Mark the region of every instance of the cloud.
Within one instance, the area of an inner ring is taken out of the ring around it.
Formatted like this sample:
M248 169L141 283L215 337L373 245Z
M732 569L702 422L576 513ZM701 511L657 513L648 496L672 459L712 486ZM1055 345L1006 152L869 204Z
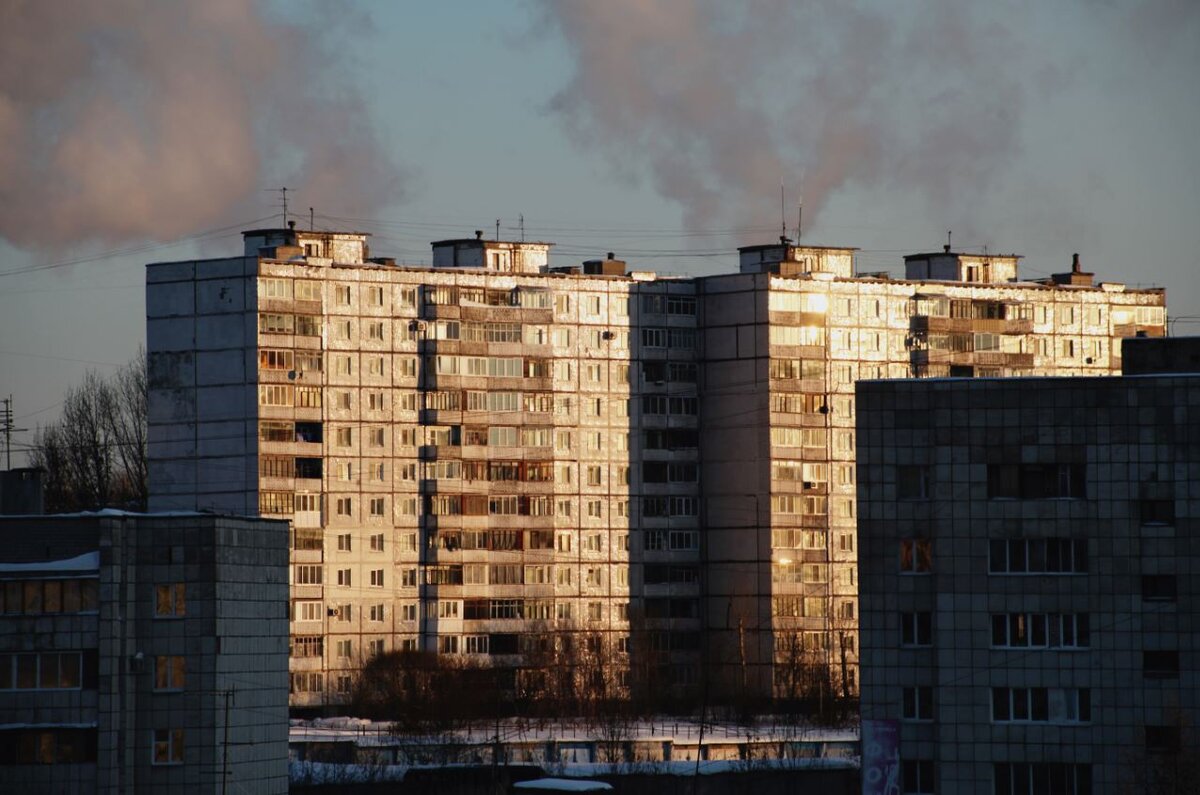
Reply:
M403 197L404 173L383 151L357 95L330 76L329 19L304 24L272 20L251 0L208 0L192 3L116 0L104 3L69 3L56 0L9 0L0 11L0 200L0 236L16 246L33 249L61 249L93 243L114 244L145 240L170 240L207 228L259 215L276 201L262 190L286 184L302 203L339 215L361 214Z
M547 2L542 3L543 18L560 31L574 57L575 71L549 105L581 146L601 152L629 179L648 179L658 193L681 206L687 227L774 222L781 182L793 198L802 189L805 219L814 219L833 195L852 185L907 190L953 222L1020 151L1025 91L1017 65L1027 55L1004 10L980 10L947 0L908 6L898 15L894 4L771 0L746 4L665 0L610 0L594 3Z

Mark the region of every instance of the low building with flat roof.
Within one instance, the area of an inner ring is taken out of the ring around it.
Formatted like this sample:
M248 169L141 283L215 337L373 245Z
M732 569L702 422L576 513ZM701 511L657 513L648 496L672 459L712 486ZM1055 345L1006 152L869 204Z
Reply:
M145 514L105 511L88 515L0 516L0 790L16 792L287 792L288 537L287 522L196 513Z

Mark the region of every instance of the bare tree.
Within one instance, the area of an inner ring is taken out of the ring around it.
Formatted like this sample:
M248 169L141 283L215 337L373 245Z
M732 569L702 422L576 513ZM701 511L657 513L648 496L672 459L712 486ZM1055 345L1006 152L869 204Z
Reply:
M32 465L45 470L45 504L48 512L69 512L114 507L144 511L147 502L146 412L147 408L145 355L140 349L137 356L112 376L106 378L90 370L81 384L67 390L60 419L38 430L30 456Z

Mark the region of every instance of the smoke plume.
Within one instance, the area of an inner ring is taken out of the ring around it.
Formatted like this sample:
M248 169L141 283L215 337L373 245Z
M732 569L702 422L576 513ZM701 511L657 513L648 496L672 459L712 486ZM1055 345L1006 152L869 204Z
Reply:
M592 3L545 2L544 18L561 31L575 59L576 70L550 104L579 144L605 153L621 175L648 179L659 194L681 205L687 227L774 220L782 182L793 200L800 185L807 224L835 193L849 186L901 188L955 218L1019 150L1023 89L1010 64L1029 55L1007 26L1003 13L946 0L905 5L902 23L893 3L772 0L739 5L712 0L609 0Z
M327 66L338 54L327 52L337 27L311 23L309 27L270 20L252 0L207 0L183 3L137 0L73 3L50 0L0 0L0 207L0 236L23 248L59 249L84 244L173 239L206 228L261 215L279 201L262 190L286 185L303 204L341 215L360 213L401 197L402 174L381 151L354 93L327 80Z

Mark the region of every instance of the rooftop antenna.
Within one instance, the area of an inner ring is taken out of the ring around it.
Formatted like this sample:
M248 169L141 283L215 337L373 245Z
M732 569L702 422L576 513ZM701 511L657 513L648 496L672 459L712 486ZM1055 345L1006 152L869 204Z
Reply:
M521 242L525 242L525 236L524 217L522 212L519 216L519 224L520 228Z
M315 217L314 208L310 206L310 231L315 231Z
M288 213L287 208L287 195L288 188L282 187L279 189L282 197L283 219L284 226L286 226Z
M500 220L498 217L495 221L495 225L496 233L495 240L499 241L500 237Z
M787 243L785 212L785 188L781 179L780 191L781 227L780 243Z
M952 250L952 231L948 229L947 236L947 242L945 250L948 253Z
M0 428L3 432L5 441L6 463L6 469L12 470L12 441L11 437L13 433L25 431L29 429L14 427L14 420L13 397L11 393L7 398L0 400L4 407L0 411Z
M796 237L798 243L802 235L802 196L801 200L798 206L798 217Z

